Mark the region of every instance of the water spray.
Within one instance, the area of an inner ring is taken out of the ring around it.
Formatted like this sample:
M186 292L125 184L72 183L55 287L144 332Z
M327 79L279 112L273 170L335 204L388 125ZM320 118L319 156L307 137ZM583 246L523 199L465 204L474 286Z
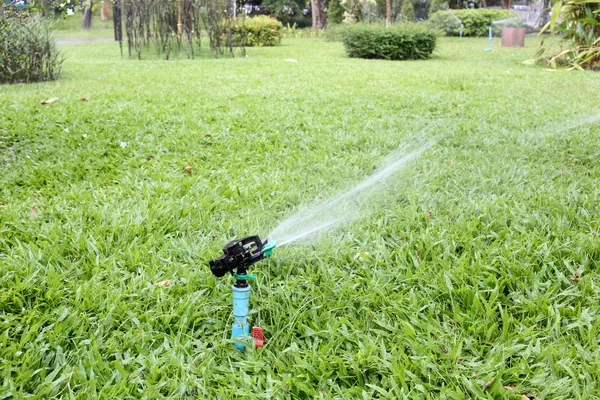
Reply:
M272 255L272 251L276 246L276 242L265 239L264 243L257 235L231 241L223 248L223 255L216 259L209 261L211 272L217 277L222 277L229 272L233 275L236 280L232 287L233 295L233 309L234 321L232 325L232 337L235 347L241 350L245 349L247 343L254 341L255 348L263 347L264 337L261 327L253 327L251 336L247 318L249 313L250 286L247 281L257 276L248 273L248 267Z
M464 25L462 21L453 13L448 9L448 13L454 17L460 24L459 37L462 38L463 36Z

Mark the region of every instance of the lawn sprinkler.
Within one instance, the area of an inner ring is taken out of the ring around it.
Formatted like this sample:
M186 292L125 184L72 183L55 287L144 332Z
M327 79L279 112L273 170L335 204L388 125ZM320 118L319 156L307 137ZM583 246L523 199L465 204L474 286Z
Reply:
M489 26L489 48L483 49L486 51L492 51L492 27L493 23L492 22Z
M223 248L223 255L216 259L209 261L211 272L217 277L222 277L228 272L232 274L236 280L232 287L233 293L233 309L234 321L232 325L232 337L235 347L241 350L245 350L245 344L253 339L256 347L262 347L264 342L262 328L253 327L251 336L247 319L249 311L250 286L246 280L255 279L255 274L248 274L248 268L253 264L271 256L273 250L276 246L276 242L267 239L263 242L258 236L249 236L244 238L231 241Z

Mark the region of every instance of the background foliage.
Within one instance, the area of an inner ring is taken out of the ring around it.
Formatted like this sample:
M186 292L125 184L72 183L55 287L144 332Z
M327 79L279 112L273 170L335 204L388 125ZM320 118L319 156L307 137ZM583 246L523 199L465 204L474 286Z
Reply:
M587 69L600 70L600 0L561 0L554 5L554 11L550 21L542 28L542 32L550 27L553 32L563 34L565 49L546 60L549 65L554 68L581 69ZM535 58L540 58L546 49L542 48ZM561 22L557 21L560 15Z
M46 24L42 22L41 18L26 11L18 12L9 9L4 16L0 16L0 83L34 82L52 80L57 79L60 75L63 59L51 34L51 28Z
M510 26L518 26L519 16L517 13L506 10L482 9L463 9L465 10L439 11L432 14L429 19L429 23L435 28L450 36L459 36L461 27L459 20L464 24L463 36L475 36L484 37L489 35L489 27L492 22L515 18L515 23L493 26L492 32L494 36L499 36L503 27Z

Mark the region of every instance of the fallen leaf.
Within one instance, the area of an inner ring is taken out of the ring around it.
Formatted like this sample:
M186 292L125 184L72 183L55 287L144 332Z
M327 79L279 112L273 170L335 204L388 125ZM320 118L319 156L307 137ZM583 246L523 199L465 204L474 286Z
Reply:
M163 280L165 281L157 282L155 285L158 287L167 287L171 284L171 280Z
M34 205L32 206L31 206L30 210L30 214L33 215L37 214L36 213L36 206Z
M54 98L51 98L47 100L41 101L41 103L42 105L51 104L59 100L58 99L57 97L52 97Z
M33 197L38 198L39 198L39 195L35 193L33 193Z
M471 377L476 377L478 374L475 372L474 371L471 375Z
M193 170L191 166L186 166L184 169L184 171L190 175L191 175Z
M482 387L482 391L486 391L492 384L494 382L494 378L492 378Z
M0 204L0 208L6 208L6 206L2 204Z
M137 268L137 271L140 275L142 272L141 268Z
M579 274L578 268L576 268L575 273L574 275L569 278L574 281L582 279L581 278Z
M448 164L452 165L453 163L454 165L454 160L450 159L452 160L448 160Z
M504 386L504 389L510 391L514 389L510 386Z
M62 87L61 86L60 82L57 82L56 86L58 87Z
M287 59L284 61L292 63L296 63L299 62L295 59Z
M526 395L522 395L522 396L521 400L530 400L530 398Z
M428 210L426 214L427 214L428 217L431 217L433 213L433 212L432 210Z
M83 97L78 97L77 100L83 102L88 102L89 100L87 98Z
M151 155L150 155L145 159L148 161L150 161L154 159L155 158Z

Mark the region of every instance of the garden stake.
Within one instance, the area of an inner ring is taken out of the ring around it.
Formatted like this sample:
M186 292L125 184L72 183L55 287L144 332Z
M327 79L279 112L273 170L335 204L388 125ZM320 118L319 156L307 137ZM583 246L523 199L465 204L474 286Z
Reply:
M222 256L214 260L209 261L211 272L219 278L230 272L236 280L232 287L233 295L233 309L234 321L232 325L232 337L235 347L241 350L245 349L245 343L250 342L250 338L254 339L255 347L262 347L264 342L262 328L253 327L251 337L247 318L249 311L250 286L247 281L255 278L255 274L248 274L248 269L251 265L272 255L272 251L276 246L276 242L266 239L263 243L258 236L249 236L244 238L231 241L224 247Z

